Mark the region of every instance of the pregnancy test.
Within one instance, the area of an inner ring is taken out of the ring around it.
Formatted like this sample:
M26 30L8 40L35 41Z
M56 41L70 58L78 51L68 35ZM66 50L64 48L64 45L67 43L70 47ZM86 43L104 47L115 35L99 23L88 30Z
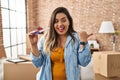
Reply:
M38 34L44 33L43 32L48 30L50 28L44 28L46 29L40 28L38 28L37 31L36 31L33 33L37 35Z

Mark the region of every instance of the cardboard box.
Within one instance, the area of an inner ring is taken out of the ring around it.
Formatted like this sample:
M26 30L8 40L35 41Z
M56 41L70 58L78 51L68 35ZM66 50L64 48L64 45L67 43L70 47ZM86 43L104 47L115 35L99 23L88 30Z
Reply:
M120 77L115 77L109 78L99 74L95 74L94 80L120 80Z
M39 69L34 67L32 63L33 62L25 62L15 63L17 64L14 63L5 61L3 65L3 70L4 68L3 72L4 80L36 80L36 75L39 70Z
M116 76L120 77L120 52L105 51L100 51L102 52L94 52L93 57L93 63L94 73L99 73L104 76L107 77L116 77Z

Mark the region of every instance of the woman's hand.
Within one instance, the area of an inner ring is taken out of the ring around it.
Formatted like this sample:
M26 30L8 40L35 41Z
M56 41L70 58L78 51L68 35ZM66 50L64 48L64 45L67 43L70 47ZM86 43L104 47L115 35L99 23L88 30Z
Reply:
M34 34L33 30L32 33L31 31L28 35L31 47L31 50L33 54L37 57L39 56L39 53L37 45L38 39L38 35Z
M83 31L82 31L78 33L79 35L80 41L83 42L87 42L88 37L92 35L93 34L89 34L88 36L87 32Z
M92 35L94 34L89 34L88 36L87 32L83 31L82 31L77 34L79 34L80 42L87 42L88 38ZM83 49L85 45L80 45L80 49Z
M31 46L37 46L38 39L38 35L35 35L33 31L28 34L28 35Z

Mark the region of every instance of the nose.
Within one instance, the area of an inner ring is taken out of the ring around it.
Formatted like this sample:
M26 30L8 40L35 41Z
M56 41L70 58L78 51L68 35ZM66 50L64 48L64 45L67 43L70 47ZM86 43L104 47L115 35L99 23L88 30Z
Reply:
M60 20L58 23L58 26L61 26L62 24L62 22Z

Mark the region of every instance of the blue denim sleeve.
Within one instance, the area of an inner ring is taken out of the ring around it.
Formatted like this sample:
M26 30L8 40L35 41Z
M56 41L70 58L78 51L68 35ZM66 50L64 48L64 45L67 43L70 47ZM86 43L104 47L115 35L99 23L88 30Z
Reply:
M37 57L31 53L30 55L31 57L32 63L33 63L35 67L39 67L42 66L43 62L44 62L45 56L43 52L43 44L44 40L43 37L41 37L38 43L38 48L40 55L41 56Z
M79 47L78 54L78 64L79 64L84 67L88 65L91 60L91 53L90 48L88 44L88 42L82 50L81 51Z

